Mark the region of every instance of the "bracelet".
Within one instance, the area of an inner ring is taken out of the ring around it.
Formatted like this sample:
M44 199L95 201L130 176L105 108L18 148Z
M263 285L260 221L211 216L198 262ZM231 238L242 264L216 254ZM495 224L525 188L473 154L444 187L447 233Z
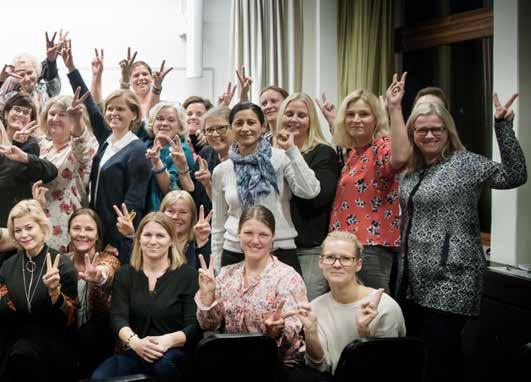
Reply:
M162 87L158 88L154 85L151 86L151 91L156 95L160 95L162 91Z
M154 169L152 170L153 174L160 174L167 170L166 166L164 166L160 169L156 170Z
M49 291L48 293L50 297L52 297L59 296L61 293L61 285L60 285L53 291Z
M179 175L183 175L187 174L191 172L192 171L188 168L187 170L181 171L179 169Z
M133 332L127 339L125 343L125 349L130 349L130 341L133 339L131 338L137 337L137 334Z

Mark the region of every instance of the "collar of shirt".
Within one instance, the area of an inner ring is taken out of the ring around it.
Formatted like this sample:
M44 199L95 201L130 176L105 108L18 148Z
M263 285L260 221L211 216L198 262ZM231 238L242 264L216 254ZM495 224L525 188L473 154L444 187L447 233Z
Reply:
M112 149L114 152L118 152L126 146L133 141L138 139L138 138L135 134L130 131L128 131L123 137L113 142L112 140L114 136L112 133L107 139L106 142L108 143L108 147Z

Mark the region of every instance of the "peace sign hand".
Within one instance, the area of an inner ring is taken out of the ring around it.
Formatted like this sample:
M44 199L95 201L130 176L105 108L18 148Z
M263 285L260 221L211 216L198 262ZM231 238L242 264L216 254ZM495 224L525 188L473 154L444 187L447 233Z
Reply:
M303 324L304 331L307 333L317 333L317 317L315 316L309 303L302 303L304 304L299 304L297 312L297 316Z
M43 278L43 284L47 287L49 295L57 296L60 292L60 279L59 266L61 254L57 254L54 260L53 265L51 260L50 253L47 253L46 258L46 272Z
M45 204L46 206L46 201L45 196L49 189L43 186L43 180L39 180L33 184L32 187L32 198L38 201L40 205L44 208Z
M70 72L74 71L75 67L73 59L72 47L71 40L69 39L64 41L63 47L61 51L61 55L63 59L65 65L69 71Z
M202 157L198 157L199 168L200 169L194 173L195 177L207 190L210 186L211 188L211 183L212 177L210 172L208 168L208 164L206 160Z
M81 120L83 108L81 107L90 94L90 91L87 91L84 95L80 97L81 87L77 87L76 91L75 91L71 106L67 110L70 117L74 122L79 124ZM72 135L77 136L76 133Z
M226 89L224 93L218 97L218 104L221 105L229 106L234 96L236 90L236 86L235 84L233 88L231 82L229 82Z
M504 119L511 122L514 118L514 111L510 108L512 104L518 96L518 93L514 93L508 101L502 106L499 100L498 95L495 91L493 95L493 100L495 108L495 118L499 120L500 119Z
M24 143L28 140L31 135L39 126L37 121L32 121L29 123L20 130L16 131L13 135L13 141L20 143Z
M89 255L85 253L85 267L84 272L78 272L78 277L88 282L92 282L98 285L103 284L106 279L102 267L99 267L98 264L99 253L96 253L91 262Z
M297 313L296 311L284 313L282 312L285 304L286 300L282 300L274 311L268 314L264 315L264 324L266 328L266 332L274 338L276 338L280 336L284 328L286 318L296 315Z
M245 68L242 64L239 71L237 68L236 73L240 87L240 102L247 101L248 99L248 95L250 87L253 81L251 77L247 77L245 73Z
M126 237L130 237L134 236L135 232L133 222L135 215L136 217L136 212L134 211L129 212L124 202L121 206L122 210L121 210L115 205L112 206L117 216L117 221L116 225L117 229L122 235Z
M334 122L337 114L337 110L334 104L327 99L324 91L321 96L321 100L320 102L318 98L315 99L316 103L322 112L329 124L329 125L333 125Z
M165 77L169 72L173 70L173 67L168 68L166 71L164 70L165 60L163 60L159 71L154 71L153 74L153 83L154 87L158 90L162 90L162 83Z
M405 84L406 80L407 72L403 72L399 82L398 78L398 74L394 73L392 82L388 88L386 92L386 96L387 106L391 108L401 107L402 100L405 93Z
M134 52L132 56L131 55L131 49L132 48L128 47L127 54L127 58L121 60L119 63L121 70L121 72L122 82L127 83L129 83L130 78L132 69L132 66L135 60L137 55L137 51Z
M286 129L283 129L278 131L277 136L277 146L282 149L286 151L293 147L295 147L294 138L293 134L288 132Z
M22 77L14 72L14 67L13 65L5 64L0 73L0 81L1 83L5 82L7 78L11 77L19 81L22 80Z
M162 167L162 162L160 156L161 145L157 142L150 148L146 150L146 155L145 153L146 158L150 159L153 169Z
M214 255L211 255L208 267L207 266L204 257L200 253L199 257L200 265L198 280L199 284L200 296L201 301L204 305L208 306L212 305L215 300L216 280L214 272Z
M26 164L29 162L28 155L27 153L26 153L18 147L14 145L0 145L0 156L4 156L8 159L14 161Z
M360 337L370 337L370 332L369 325L378 314L378 306L382 297L384 290L385 289L381 288L376 290L370 301L363 302L357 312L356 320L358 331Z
M104 65L104 50L100 48L100 53L99 54L97 49L94 49L95 53L95 56L91 64L92 72L93 76L101 76L103 71Z
M186 156L183 150L180 139L176 139L176 141L171 140L168 136L163 136L163 139L170 142L171 146L170 150L170 154L173 162L174 162L178 169L182 173L188 171L188 165L187 161Z
M199 214L198 220L196 224L193 228L194 237L197 243L197 247L200 248L204 246L207 243L210 236L211 230L210 222L213 214L213 210L211 210L205 218L204 209L204 205L200 205Z
M45 34L46 42L47 60L51 62L57 61L56 60L59 52L60 44L56 44L54 43L57 33L55 31L51 39L50 39L48 34L46 31Z

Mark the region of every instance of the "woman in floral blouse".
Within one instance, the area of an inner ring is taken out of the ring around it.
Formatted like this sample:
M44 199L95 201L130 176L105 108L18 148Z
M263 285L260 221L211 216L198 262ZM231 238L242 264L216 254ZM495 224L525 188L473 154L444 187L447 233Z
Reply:
M68 235L68 222L71 215L74 211L88 205L87 188L93 156L97 149L98 145L89 127L88 117L83 102L87 95L80 97L79 90L73 96L58 96L51 99L47 104L41 116L40 124L43 134L39 136L40 157L53 163L58 168L58 175L56 179L45 185L48 189L44 208L52 226L52 233L48 244L53 248L62 252L66 252L69 240Z
M398 123L392 124L391 138L388 134L388 119L386 111L378 98L367 90L359 89L347 96L339 109L335 124L333 139L334 143L343 148L352 148L339 180L330 221L330 230L339 230L351 232L357 236L364 248L362 257L364 265L359 275L360 279L368 286L376 289L381 288L390 291L389 281L393 259L400 244L398 188L397 174L408 160L411 150L404 127ZM399 119L403 121L401 106L405 81L405 73L399 82L396 73L393 82L387 91L387 103L391 120Z

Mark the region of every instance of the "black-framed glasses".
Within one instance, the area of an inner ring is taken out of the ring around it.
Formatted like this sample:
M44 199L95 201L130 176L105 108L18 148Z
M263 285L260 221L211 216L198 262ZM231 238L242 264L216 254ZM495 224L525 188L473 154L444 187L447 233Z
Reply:
M19 115L28 116L30 115L32 110L29 108L16 105L11 108L13 109L9 110L14 113Z
M357 259L357 257L349 256L341 256L337 257L332 255L321 255L321 258L324 264L329 265L334 265L337 260L340 264L345 267L350 267L354 265Z
M430 133L435 137L440 137L446 129L442 127L434 127L432 128L419 128L414 130L417 135L424 137L428 135L428 132L432 132Z
M205 134L209 136L212 136L216 131L219 135L223 135L226 134L230 126L228 125L220 125L218 126L211 126L207 128L205 128Z

